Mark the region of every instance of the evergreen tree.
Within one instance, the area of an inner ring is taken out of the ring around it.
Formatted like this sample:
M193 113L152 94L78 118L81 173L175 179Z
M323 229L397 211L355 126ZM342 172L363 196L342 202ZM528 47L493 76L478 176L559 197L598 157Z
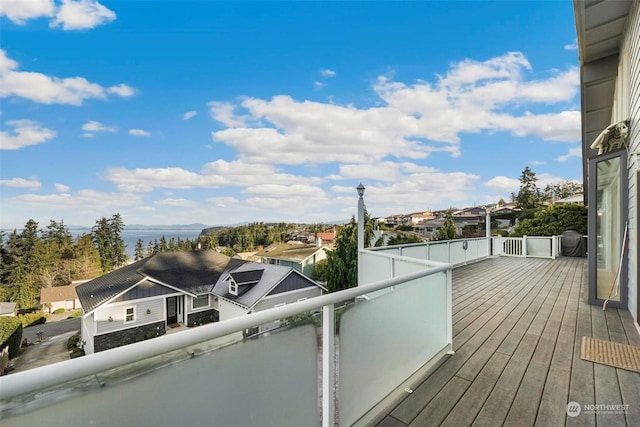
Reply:
M145 255L143 244L143 240L139 238L136 242L134 254L135 260L136 261L143 259Z
M335 244L335 249L327 253L328 261L327 286L330 292L333 292L357 286L357 266L358 258L357 223L355 217L352 217L350 222L343 227L338 233ZM373 223L368 213L365 208L364 247L370 247L373 236Z
M452 210L448 210L445 216L445 220L443 226L439 229L434 237L434 240L440 240L438 241L447 240L452 240L458 237L457 229L454 223Z
M536 174L527 165L520 176L520 189L518 193L515 197L515 201L521 209L533 209L539 207L541 204L542 195L536 184L537 180Z
M100 255L101 264L102 268L105 273L117 268L125 263L127 259L126 248L121 234L124 228L124 224L119 213L114 215L109 219L103 217L97 220L92 232L94 242Z

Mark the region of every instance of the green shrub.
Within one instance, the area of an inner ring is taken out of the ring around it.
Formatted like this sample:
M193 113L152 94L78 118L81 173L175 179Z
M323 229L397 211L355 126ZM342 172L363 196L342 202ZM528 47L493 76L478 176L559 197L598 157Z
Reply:
M84 356L85 354L84 350L76 347L70 350L70 358L72 359L77 357Z
M80 335L76 334L75 334L68 339L67 345L67 349L72 350L78 347L77 346L77 345L80 339Z
M65 312L65 309L63 308L59 308L57 309L52 313L55 314L61 314Z
M23 327L34 326L34 325L43 324L46 322L46 315L41 311L36 312L32 312L16 316L21 322Z
M82 312L81 309L70 314L67 318L68 319L77 318L82 316Z
M530 236L545 236L562 235L564 231L571 230L575 231L581 234L587 234L587 207L582 204L567 204L565 205L552 205L546 209L537 211L531 219L522 220L518 226L513 231L512 235L518 237L525 235Z
M21 344L23 326L19 318L13 317L8 317L2 316L0 319L0 348L4 348L5 346L9 346L9 356L14 357L18 354Z

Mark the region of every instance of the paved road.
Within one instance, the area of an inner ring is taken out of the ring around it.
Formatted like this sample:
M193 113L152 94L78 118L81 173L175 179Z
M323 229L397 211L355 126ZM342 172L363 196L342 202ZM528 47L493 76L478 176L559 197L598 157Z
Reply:
M81 318L76 318L72 319L67 319L28 327L23 329L23 339L26 337L29 343L33 343L38 339L37 334L38 331L43 331L43 336L45 341L49 338L59 335L69 333L69 332L80 331Z
M69 352L67 349L67 342L70 337L80 331L80 318L66 319L28 327L23 329L23 339L26 338L30 345L21 351L20 355L11 360L13 369L9 373L22 371L51 364L69 359ZM43 342L38 341L37 331L43 331Z

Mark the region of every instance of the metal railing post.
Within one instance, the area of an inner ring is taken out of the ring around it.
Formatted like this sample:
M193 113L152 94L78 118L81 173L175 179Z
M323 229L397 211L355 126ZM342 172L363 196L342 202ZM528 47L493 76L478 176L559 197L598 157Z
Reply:
M334 304L330 304L322 307L322 427L330 427L335 425L335 317Z

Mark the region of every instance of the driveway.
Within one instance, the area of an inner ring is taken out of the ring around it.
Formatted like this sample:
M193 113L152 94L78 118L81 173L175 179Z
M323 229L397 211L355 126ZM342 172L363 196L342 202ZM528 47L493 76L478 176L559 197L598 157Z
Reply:
M20 355L12 360L13 369L9 373L19 372L55 363L69 359L69 352L67 349L67 342L70 337L80 331L80 318L76 318L27 327L23 331L23 339L26 338L30 345L21 351ZM38 342L37 333L43 330L43 342Z

